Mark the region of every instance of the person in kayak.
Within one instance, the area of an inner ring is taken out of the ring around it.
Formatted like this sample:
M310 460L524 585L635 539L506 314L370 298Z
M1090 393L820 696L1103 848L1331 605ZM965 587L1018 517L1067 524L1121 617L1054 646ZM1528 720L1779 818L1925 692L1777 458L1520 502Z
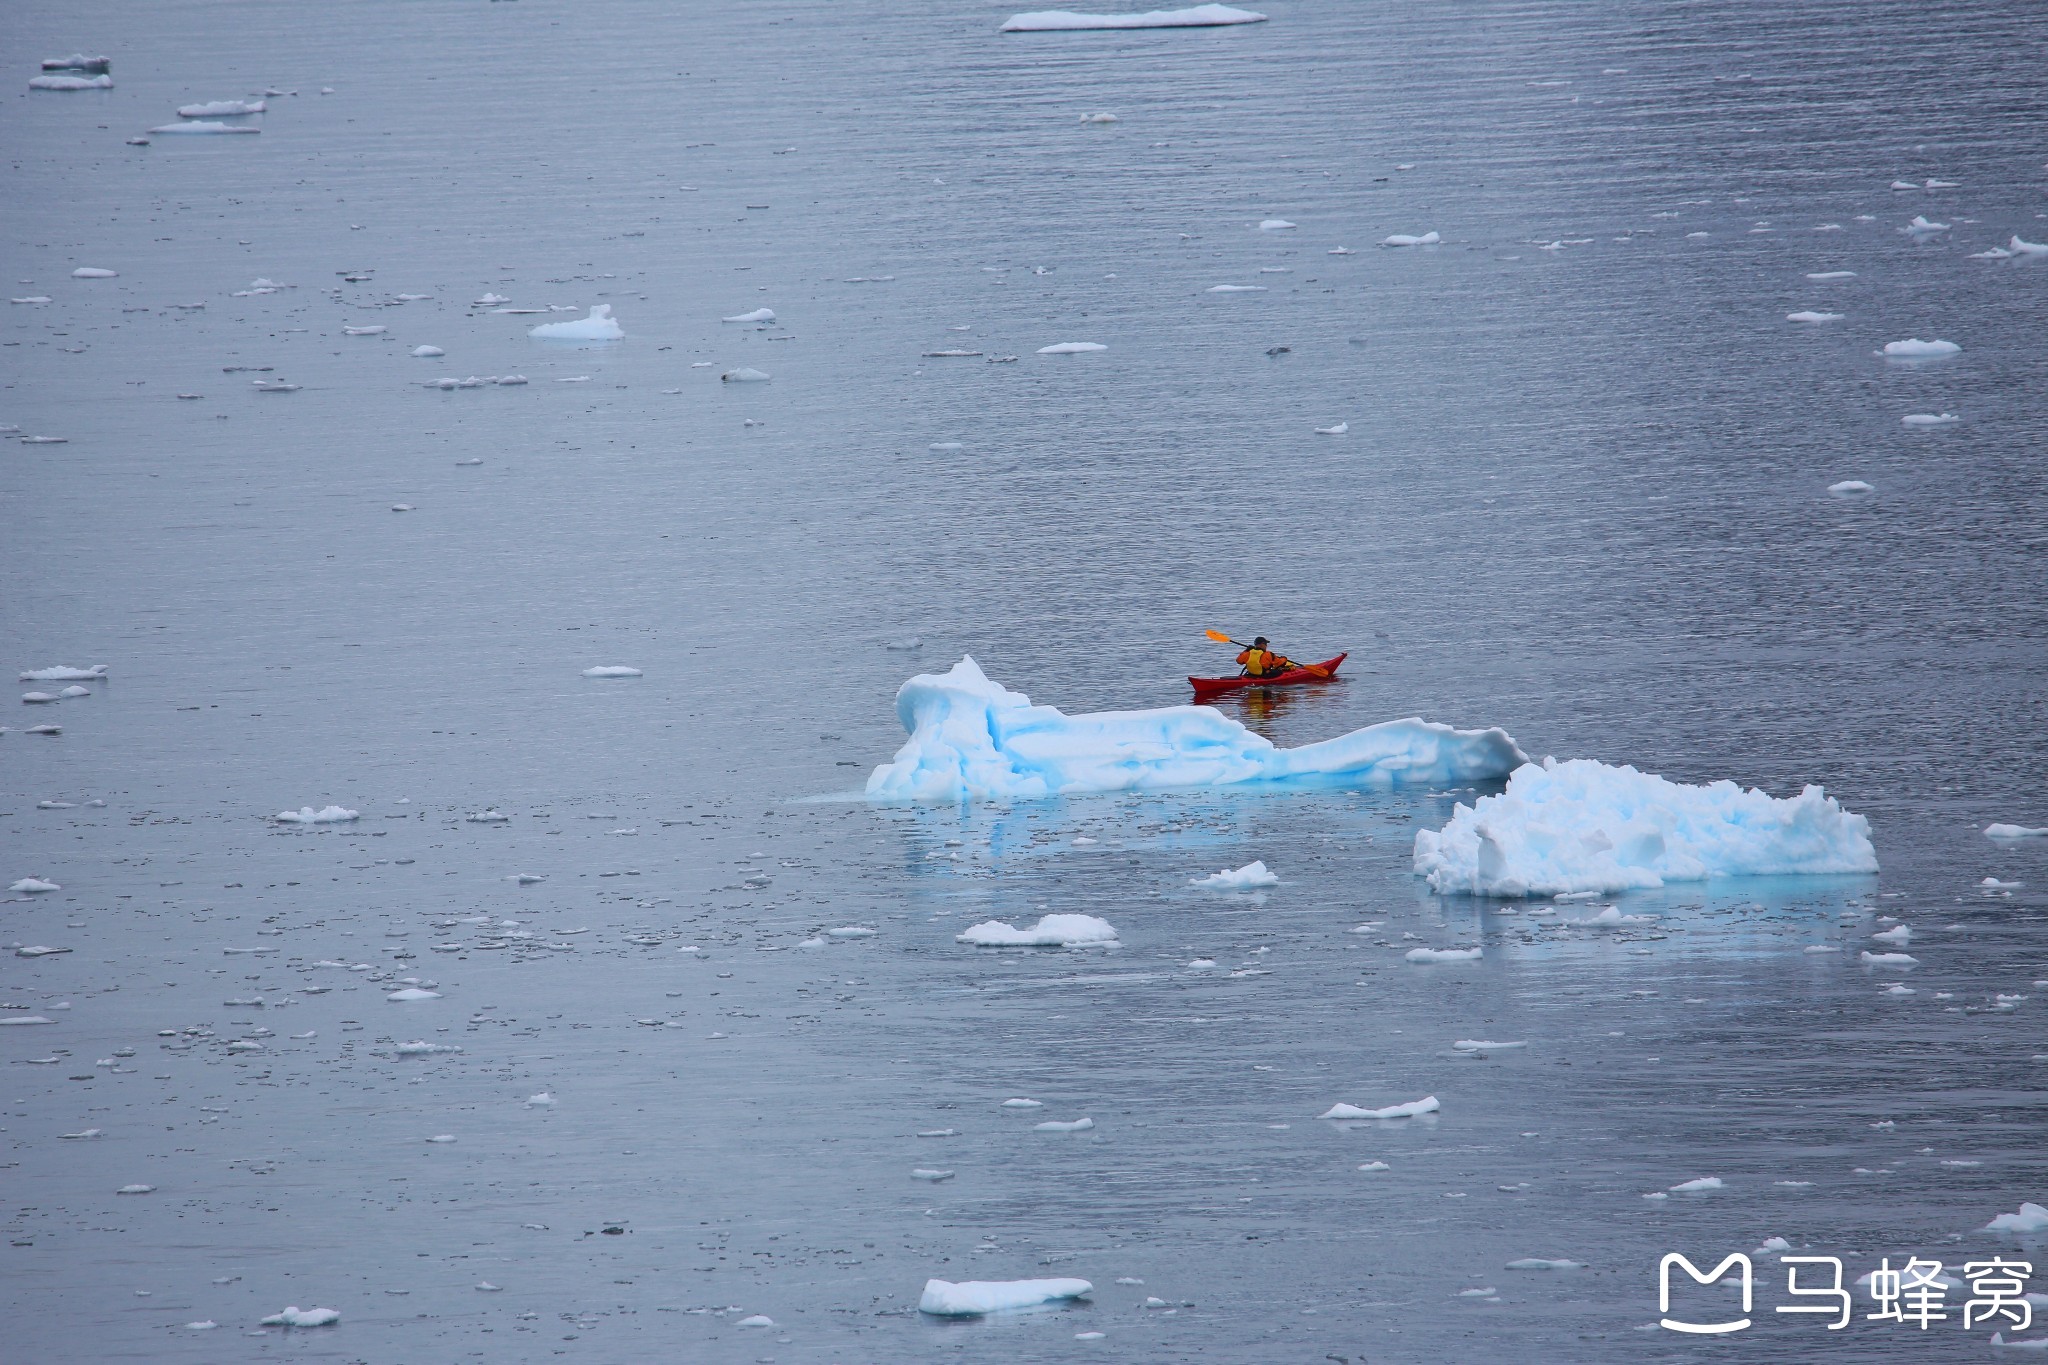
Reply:
M1236 660L1242 667L1242 676L1258 678L1273 676L1293 669L1298 666L1291 660L1269 649L1267 637L1257 636L1251 646L1241 651Z

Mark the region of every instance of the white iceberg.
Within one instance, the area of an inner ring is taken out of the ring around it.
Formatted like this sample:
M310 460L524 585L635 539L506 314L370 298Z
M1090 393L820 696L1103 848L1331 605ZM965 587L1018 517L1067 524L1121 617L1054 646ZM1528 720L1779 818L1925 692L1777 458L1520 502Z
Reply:
M1984 1231L2023 1233L2032 1233L2048 1231L2048 1207L2033 1202L2023 1202L2017 1212L1997 1215L1985 1226Z
M1954 424L1962 420L1958 415L1946 412L1936 414L1908 414L1901 417L1902 424L1913 427L1934 427Z
M61 885L45 879L34 877L25 877L11 884L8 888L10 892L24 894L36 894L62 890Z
M175 111L181 119L200 119L259 114L267 112L267 103L261 99L251 101L235 100L215 101L181 106Z
M1813 324L1820 324L1843 320L1845 315L1840 313L1804 310L1786 314L1786 321Z
M723 318L724 322L737 323L768 322L776 320L776 315L772 309L764 307L753 311Z
M1951 356L1960 352L1960 345L1946 340L1924 340L1916 338L1909 338L1886 343L1880 354L1889 358L1923 358Z
M611 306L600 304L592 307L586 318L568 322L544 324L530 329L529 336L541 339L587 341L604 341L620 339L625 335L621 326L611 315Z
M985 1282L949 1282L934 1278L927 1281L919 1305L920 1312L938 1316L970 1316L1031 1307L1046 1303L1068 1300L1089 1294L1094 1286L1087 1280L1071 1278Z
M1106 351L1108 347L1104 344L1091 342L1063 342L1040 348L1037 353L1043 355L1081 354Z
M1001 32L1019 32L1222 26L1266 21L1266 15L1221 4L1210 3L1183 9L1107 15L1056 11L1029 12L1013 16L1001 26Z
M324 824L349 822L359 818L359 812L335 805L330 805L316 811L308 805L296 811L283 811L272 818L277 822L299 824Z
M289 1306L276 1314L260 1319L261 1325L306 1328L332 1325L340 1320L340 1315L337 1310L322 1308L307 1309L303 1310L295 1306Z
M1336 1104L1318 1117L1324 1119L1385 1119L1406 1118L1439 1111L1442 1107L1434 1095L1419 1100L1376 1109L1367 1109L1341 1103Z
M31 78L28 84L31 89L55 91L74 91L112 88L113 83L109 74L102 73L96 76L62 75L41 75Z
M1442 240L1439 233L1433 230L1422 235L1400 234L1392 234L1382 240L1382 246L1405 247L1439 244Z
M1079 914L1048 914L1027 929L1019 929L1001 921L991 920L970 927L956 936L956 942L977 946L1052 946L1056 947L1115 942L1118 936L1116 929L1106 921L1094 916Z
M1419 964L1436 964L1480 960L1483 956L1483 948L1477 947L1466 949L1436 949L1425 947L1417 947L1405 953L1405 960Z
M1265 866L1261 859L1233 870L1226 869L1191 882L1193 886L1210 889L1243 890L1277 886L1281 880Z
M1537 896L1576 891L1610 892L1731 876L1876 872L1878 865L1866 818L1845 811L1818 786L1807 786L1799 796L1780 799L1726 780L1700 787L1590 760L1546 761L1517 768L1503 793L1456 806L1452 819L1440 831L1416 831L1413 868L1439 894Z
M643 676L642 670L628 666L595 666L584 670L581 676L589 678L618 678Z
M209 120L194 120L163 125L147 129L152 135L175 134L216 135L243 134L259 134L262 128L253 124L232 124Z
M1212 707L1187 706L1070 716L991 682L970 655L945 674L921 674L906 682L897 696L897 714L910 736L891 762L876 769L865 787L870 800L959 801L991 797L1028 798L1085 792L1256 784L1315 778L1383 789L1414 782L1441 785L1499 778L1527 759L1502 730L1461 730L1413 718L1377 724L1319 743L1283 750Z
M2048 836L2048 827L2029 827L2005 823L1994 823L1987 826L1984 831L1986 837L1996 840L2012 840Z

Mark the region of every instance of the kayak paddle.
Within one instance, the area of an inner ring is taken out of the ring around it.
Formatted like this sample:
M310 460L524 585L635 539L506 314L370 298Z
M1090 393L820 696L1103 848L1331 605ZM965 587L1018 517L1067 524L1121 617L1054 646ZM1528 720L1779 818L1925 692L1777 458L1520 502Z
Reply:
M1320 678L1327 679L1331 676L1328 670L1316 665L1302 664L1287 660L1288 671L1301 671ZM1224 633L1213 629L1205 630L1205 635L1213 641L1237 645L1241 648L1252 648L1235 640Z

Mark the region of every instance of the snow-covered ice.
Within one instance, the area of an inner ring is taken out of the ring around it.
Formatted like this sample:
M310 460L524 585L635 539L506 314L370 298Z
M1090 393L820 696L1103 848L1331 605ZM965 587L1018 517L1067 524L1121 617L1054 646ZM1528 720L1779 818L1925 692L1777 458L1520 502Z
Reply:
M1701 1193L1724 1188L1724 1183L1719 1177L1701 1177L1668 1187L1671 1193Z
M1047 1120L1033 1125L1034 1131L1049 1132L1075 1132L1092 1130L1095 1126L1091 1117L1084 1117L1070 1121Z
M1503 793L1456 806L1452 819L1440 831L1416 831L1413 868L1440 894L1524 896L1588 890L1604 892L1661 887L1668 881L1695 881L1728 876L1876 872L1877 861L1866 818L1842 810L1819 786L1807 786L1799 796L1779 799L1725 780L1704 786L1674 783L1634 768L1581 759L1518 767Z
M1261 859L1233 870L1226 869L1190 882L1193 886L1211 889L1242 890L1278 886L1280 879L1268 869Z
M1106 921L1094 916L1067 913L1045 915L1029 928L1020 929L1000 921L992 920L974 925L955 936L957 942L978 946L1064 946L1115 942L1118 937L1117 930Z
M770 322L776 320L776 314L772 309L764 307L752 311L736 315L723 317L722 321L732 323Z
M1015 32L1224 26L1265 21L1266 15L1217 3L1210 3L1182 9L1118 14L1093 14L1064 11L1042 11L1017 14L1002 24L1000 32Z
M1417 947L1405 953L1405 960L1419 964L1439 964L1480 960L1483 956L1483 948L1477 947L1466 949L1436 949L1425 947Z
M317 810L309 806L302 807L297 811L283 811L272 817L275 822L298 824L328 824L354 821L359 818L359 812L333 804Z
M954 1283L935 1278L927 1281L919 1305L919 1311L937 1316L971 1316L1024 1308L1081 1297L1092 1292L1093 1286L1088 1280L1069 1278Z
M267 111L267 102L261 99L251 100L225 100L185 105L177 108L176 113L182 119L201 119L260 114Z
M1348 422L1340 422L1332 426L1314 428L1314 434L1325 435L1343 435L1348 433Z
M338 1310L326 1308L301 1309L296 1306L288 1306L279 1312L261 1319L261 1325L300 1328L308 1328L332 1325L341 1319Z
M1828 271L1807 273L1805 277L1809 280L1822 282L1843 280L1856 277L1858 272L1845 270Z
M618 665L594 666L582 671L582 676L588 678L622 678L643 676L643 670L634 667Z
M1786 320L1791 322L1817 324L1842 320L1846 315L1839 313L1804 310L1786 314Z
M733 383L768 382L771 376L765 372L751 367L740 367L725 372L720 376L722 382Z
M1298 225L1288 220L1277 218L1270 218L1257 223L1258 230L1265 231L1277 231L1293 229Z
M31 89L51 91L75 91L112 88L113 83L110 75L104 73L94 76L52 74L32 77L28 83Z
M1889 358L1913 359L1952 356L1960 352L1961 348L1959 344L1943 339L1923 340L1916 337L1885 343L1880 354Z
M1892 967L1916 965L1918 960L1909 954L1898 952L1887 952L1875 953L1865 950L1860 955L1860 960L1867 966L1879 966Z
M1914 427L1935 427L1958 423L1961 419L1957 414L1944 412L1937 414L1909 414L1902 416L1901 421L1904 425Z
M1064 342L1050 345L1038 349L1037 353L1043 355L1083 354L1106 351L1108 348L1106 344L1091 342Z
M118 271L109 268L80 266L71 271L71 277L75 279L103 279L114 278L118 276Z
M1405 234L1393 234L1382 239L1382 245L1396 247L1407 247L1439 244L1442 239L1437 231L1433 230L1421 235Z
M1985 1227L1984 1231L2019 1233L2035 1233L2048 1231L2048 1208L2038 1203L2023 1202L2017 1212L1996 1215Z
M1070 716L991 682L970 656L947 672L914 676L898 692L897 713L910 737L891 762L874 770L865 789L872 800L958 801L992 797L1028 798L1080 792L1237 785L1300 779L1335 779L1377 789L1422 782L1437 785L1498 778L1526 758L1502 730L1461 730L1413 718L1381 723L1323 742L1283 750L1212 707L1188 706Z
M1265 292L1266 287L1262 286L1230 284L1218 284L1208 288L1206 292L1215 293Z
M1986 826L1984 832L1986 837L1996 840L2014 840L2038 837L2048 837L2048 827L2030 827L2007 823L1994 823Z
M76 681L104 679L109 665L99 664L86 669L64 666L54 666L48 668L24 671L18 675L21 681Z
M407 987L390 993L385 997L388 1001L406 1003L441 998L440 992L416 987Z
M1916 235L1950 231L1951 225L1932 221L1921 215L1916 215L1902 231Z
M619 322L612 317L610 305L601 304L592 306L586 318L568 322L543 324L530 329L529 336L540 339L586 341L603 341L620 339L625 335Z
M176 134L209 135L259 134L262 128L253 124L231 124L214 120L192 120L152 127L147 131L153 135Z
M1459 1040L1452 1044L1453 1050L1472 1052L1487 1052L1527 1047L1526 1041Z
M1417 1100L1376 1109L1367 1109L1339 1102L1317 1117L1324 1119L1392 1119L1413 1117L1440 1111L1440 1101L1432 1095Z
M1876 491L1874 485L1862 480L1851 479L1837 482L1828 486L1827 492L1837 497L1846 497L1869 494Z

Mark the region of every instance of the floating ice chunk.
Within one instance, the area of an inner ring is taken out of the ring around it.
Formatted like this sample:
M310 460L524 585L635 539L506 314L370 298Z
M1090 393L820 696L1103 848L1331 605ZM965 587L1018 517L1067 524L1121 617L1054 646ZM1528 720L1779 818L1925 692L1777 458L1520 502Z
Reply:
M74 685L62 689L58 695L62 698L73 698L84 697L92 695L90 690L81 686Z
M2013 255L2048 255L2048 243L2039 243L2026 241L2015 235L2009 239L2008 248Z
M980 356L984 354L980 351L961 348L949 348L940 350L928 351L921 354L926 358L963 358Z
M1625 915L1616 907L1610 905L1594 915L1583 919L1562 921L1565 923L1583 927L1614 927L1628 924L1651 923L1655 922L1656 917L1649 915Z
M927 1281L919 1305L919 1311L936 1316L971 1316L1025 1308L1078 1298L1092 1292L1093 1285L1084 1279L1064 1278L991 1282L949 1282L934 1278Z
M449 1044L438 1044L422 1040L397 1044L392 1050L395 1056L412 1056L433 1055L447 1053L459 1053L463 1051L462 1046Z
M1392 234L1382 240L1381 245L1397 247L1407 247L1439 244L1442 240L1439 233L1433 230L1422 235L1400 234Z
M1365 1109L1342 1103L1336 1104L1318 1117L1322 1119L1388 1119L1407 1118L1440 1111L1442 1105L1434 1095L1418 1100L1394 1105L1378 1109Z
M103 73L95 76L63 75L41 75L31 78L28 84L31 89L54 91L74 91L112 88L113 83L109 74Z
M1191 882L1190 885L1209 889L1240 890L1277 886L1281 880L1265 866L1261 859L1232 870L1226 869Z
M71 272L71 277L77 279L104 279L117 277L118 272L112 269L96 267L78 267Z
M621 326L611 315L611 305L593 305L587 317L576 321L545 324L531 328L529 336L542 339L590 341L603 341L620 339L625 335Z
M498 377L495 382L500 386L523 386L529 382L526 376L514 374ZM474 463L481 463L480 459Z
M1818 786L1809 786L1797 797L1781 799L1725 781L1698 787L1590 760L1546 761L1517 768L1503 793L1458 806L1443 830L1416 832L1413 869L1438 893L1522 896L1586 890L1610 892L1728 876L1875 872L1878 866L1866 818L1845 811Z
M1912 931L1909 926L1902 924L1890 929L1872 934L1874 940L1903 947L1910 942Z
M507 823L511 818L495 809L488 809L480 812L469 814L464 817L465 822L487 824Z
M1853 496L1874 493L1876 490L1874 486L1863 480L1845 480L1829 485L1827 491L1832 495L1839 497Z
M1002 25L1001 32L1051 31L1221 26L1266 21L1266 15L1221 4L1210 3L1184 9L1105 15L1057 11L1030 12L1013 16Z
M2020 881L2003 881L1993 876L1986 876L1977 884L1980 888L1989 889L2019 889L2024 883Z
M102 1130L95 1128L90 1128L78 1132L61 1134L60 1138L70 1140L92 1139L101 1136Z
M1791 1244L1785 1238L1778 1236L1773 1236L1768 1238L1750 1254L1755 1255L1763 1255L1792 1250Z
M416 987L407 987L390 993L386 997L387 1001L406 1003L441 998L440 992Z
M1701 1177L1668 1187L1671 1193L1700 1193L1724 1188L1724 1183L1719 1177Z
M387 331L387 327L383 325L368 325L359 327L345 326L343 330L345 335L352 336L381 335Z
M1901 230L1911 234L1928 234L1948 231L1951 225L1934 222L1928 219L1923 215L1916 215L1906 227Z
M289 1306L276 1314L260 1319L261 1325L300 1328L308 1328L332 1325L340 1320L339 1311L327 1308L301 1309L295 1306Z
M1986 837L1996 840L2013 840L2037 837L2048 837L2048 827L2027 827L2014 824L1994 823L1987 826L1984 832Z
M872 928L863 926L844 926L826 931L829 938L843 940L871 937L875 936L878 931Z
M1390 1165L1383 1161L1374 1160L1359 1165L1355 1168L1362 1172L1376 1172L1390 1170Z
M0 1026L15 1026L48 1025L55 1022L45 1016L29 1015L8 1015L0 1017Z
M40 66L45 71L110 72L111 59L103 55L93 56L78 51L67 56L41 59Z
M79 681L104 679L107 674L108 665L100 664L87 669L81 669L65 666L54 666L49 668L25 671L18 674L21 681Z
M1955 424L1961 420L1959 415L1944 412L1939 414L1908 414L1901 417L1902 424L1913 427L1934 427Z
M1915 182L1900 180L1894 180L1890 185L1891 189L1896 191L1905 190L1917 190L1922 187Z
M1786 321L1801 323L1820 324L1842 320L1846 315L1838 313L1803 310L1786 315Z
M643 676L643 670L628 666L595 666L582 671L582 676L590 678L618 678Z
M47 704L57 702L60 698L55 694L39 691L32 691L22 694L21 701L26 704Z
M10 892L30 894L57 891L63 889L60 885L48 880L35 877L25 877L11 884L9 888Z
M262 131L259 126L252 124L231 124L214 120L192 120L153 127L146 131L153 135L180 134L207 135L257 134Z
M1196 958L1186 964L1187 970L1207 970L1215 968L1217 964L1215 960L1206 958Z
M1116 942L1117 930L1107 922L1097 917L1078 914L1051 914L1042 917L1029 928L1019 929L1000 921L991 920L972 926L955 937L957 942L978 946L1066 946Z
M1563 1271L1584 1268L1583 1263L1562 1259L1555 1260L1531 1257L1507 1262L1505 1268L1523 1270Z
M1821 282L1842 280L1856 277L1858 272L1845 270L1836 270L1834 271L1815 272L1806 274L1808 280Z
M39 945L18 947L15 951L15 956L22 958L38 958L44 956L71 953L73 949L66 947L55 947Z
M1878 354L1891 358L1903 358L1910 359L1951 356L1960 352L1960 345L1946 340L1922 340L1915 337L1887 343Z
M1070 716L992 683L969 656L947 673L913 676L898 693L896 712L910 736L894 759L873 772L865 790L871 800L957 801L991 797L1027 798L1084 792L1251 784L1308 778L1333 779L1381 788L1420 782L1436 785L1498 777L1525 757L1502 730L1462 731L1416 719L1386 722L1317 744L1282 750L1212 707L1190 706Z
M525 1107L545 1108L555 1106L557 1102L555 1097L549 1092L541 1092L530 1097L525 1103Z
M776 320L776 314L772 309L764 307L749 312L722 318L723 322L739 323L770 322Z
M1439 964L1478 960L1483 957L1483 948L1477 947L1466 949L1436 949L1418 946L1405 954L1405 959L1411 963L1424 964Z
M913 1178L935 1183L954 1178L956 1173L951 1170L945 1170L930 1168L914 1168L911 1173Z
M1050 1120L1034 1124L1034 1131L1051 1132L1071 1132L1091 1130L1094 1126L1092 1118L1085 1117L1072 1121L1058 1121Z
M1218 293L1265 292L1266 287L1260 286L1229 284L1220 284L1209 287L1205 292Z
M359 812L335 805L329 805L318 810L308 806L296 811L283 811L272 818L276 822L298 824L326 824L350 822L359 819Z
M426 358L445 356L445 350L437 346L429 345L421 345L415 347L410 353L413 357Z
M200 119L259 114L267 112L267 103L261 99L251 101L237 100L214 101L181 106L175 111L181 119Z
M1865 950L1860 955L1861 962L1869 966L1897 966L1916 965L1919 960L1908 954L1892 952L1875 953Z
M2022 1233L2048 1232L2048 1207L2033 1202L2023 1202L2017 1212L1997 1215L1985 1227L1983 1231Z
M768 382L771 376L765 372L751 367L740 367L723 373L720 377L722 382L733 383L756 382Z
M1029 1109L1043 1107L1043 1103L1034 1099L1022 1098L1013 1098L1003 1101L1000 1107L1018 1109Z
M54 736L62 733L62 727L54 724L41 724L25 728L24 733Z
M155 1188L153 1185L137 1183L126 1185L117 1189L115 1193L119 1195L136 1195L154 1192Z
M259 392L286 393L299 391L301 386L278 380L257 380L252 382L254 388Z
M1043 355L1057 355L1102 352L1109 348L1104 344L1091 342L1063 342L1040 348L1037 353Z
M1454 1050L1470 1052L1487 1052L1501 1050L1522 1048L1528 1046L1526 1041L1457 1040L1452 1045Z

